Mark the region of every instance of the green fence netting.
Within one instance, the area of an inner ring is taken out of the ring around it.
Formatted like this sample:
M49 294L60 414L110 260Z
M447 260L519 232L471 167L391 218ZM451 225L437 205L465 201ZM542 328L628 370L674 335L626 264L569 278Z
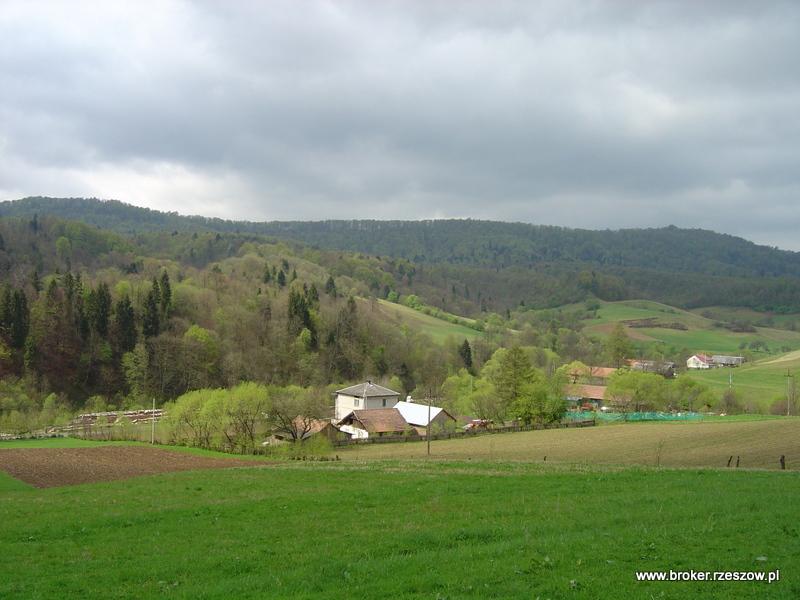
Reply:
M680 412L676 413L660 412L637 412L621 413L598 411L599 412L587 411L581 412L568 412L566 416L566 420L574 420L578 421L595 419L604 422L627 421L689 421L702 420L703 416L701 413L691 412Z

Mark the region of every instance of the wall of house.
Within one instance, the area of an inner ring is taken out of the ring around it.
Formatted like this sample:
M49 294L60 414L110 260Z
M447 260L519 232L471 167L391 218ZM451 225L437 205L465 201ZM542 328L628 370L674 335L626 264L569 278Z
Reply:
M335 400L335 419L340 420L354 410L372 409L379 408L392 408L397 402L400 396L386 396L380 397L376 396L364 398L338 394Z

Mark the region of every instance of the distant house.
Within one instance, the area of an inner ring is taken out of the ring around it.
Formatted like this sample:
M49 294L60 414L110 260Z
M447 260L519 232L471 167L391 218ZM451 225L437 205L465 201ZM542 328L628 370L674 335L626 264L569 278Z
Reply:
M335 398L335 410L334 417L336 421L340 421L355 410L359 410L383 408L392 408L401 398L399 393L368 381L363 383L348 387L334 392Z
M740 356L714 355L711 358L713 365L723 367L736 367L741 366L744 362L744 357Z
M567 385L566 396L568 402L579 407L590 405L596 408L604 405L607 393L607 387L599 385L579 384Z
M429 408L427 404L417 403L410 401L400 401L394 406L400 413L407 424L412 426L420 435L425 435L429 424L428 420ZM437 427L444 428L449 424L455 426L457 420L444 409L430 405L430 421L435 431Z
M347 432L351 429L358 430L351 436L360 438L367 437L379 437L389 435L401 435L407 433L417 435L416 431L407 423L398 409L394 408L374 408L376 409L353 410L342 419L338 425L341 430Z
M697 354L692 356L686 361L686 365L688 369L707 369L712 368L713 364L712 358L704 354Z
M612 367L588 366L586 370L577 370L570 373L571 383L576 384L580 380L592 385L604 385L608 378L610 378L618 370Z
M673 378L675 375L675 363L667 361L643 360L634 360L630 362L631 370L659 374L666 378Z

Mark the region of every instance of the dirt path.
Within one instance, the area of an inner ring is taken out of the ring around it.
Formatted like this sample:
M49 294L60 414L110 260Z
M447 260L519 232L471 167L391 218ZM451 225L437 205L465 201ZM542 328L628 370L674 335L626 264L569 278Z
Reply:
M94 482L118 480L139 476L190 470L223 468L264 466L261 462L231 458L217 458L205 457L182 452L138 446L101 446L93 448L49 448L27 449L0 449L0 469L14 477L39 488L54 487Z

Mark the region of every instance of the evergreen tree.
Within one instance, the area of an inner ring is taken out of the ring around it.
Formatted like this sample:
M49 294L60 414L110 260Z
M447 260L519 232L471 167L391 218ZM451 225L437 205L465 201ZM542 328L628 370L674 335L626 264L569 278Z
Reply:
M272 278L272 274L269 265L266 265L264 270L263 279L263 283L268 284L271 282Z
M277 278L277 282L280 288L281 288L285 287L286 283L286 277L285 273L282 269L278 271Z
M124 295L115 305L115 320L116 338L121 352L127 352L132 351L136 344L137 340L137 331L133 306L128 296Z
M409 395L416 388L416 383L412 374L406 363L404 361L400 366L398 374L403 390L402 390L404 398Z
M337 296L337 290L335 282L334 277L330 275L325 285L325 293L330 296L335 297Z
M155 283L146 297L144 308L144 313L142 319L142 331L145 338L158 336L160 330L159 309L159 295L157 290L158 286Z
M107 283L101 282L95 290L91 290L88 295L86 308L87 316L90 326L101 338L105 339L108 335L108 327L110 318L112 301L109 289Z
M31 275L31 284L33 288L37 293L41 292L42 288L42 284L38 269L34 269L33 273Z
M160 306L162 315L167 316L171 303L171 286L168 273L165 269L161 275L159 288L160 294Z
M466 338L463 343L459 348L458 352L461 359L465 367L469 371L471 371L473 364L471 347L468 340Z
M30 321L30 315L26 296L22 290L14 290L12 296L10 327L9 336L12 347L17 348L22 348L24 344L29 331Z
M319 303L319 294L315 284L312 283L307 292L306 297L309 306L313 308L318 307Z

